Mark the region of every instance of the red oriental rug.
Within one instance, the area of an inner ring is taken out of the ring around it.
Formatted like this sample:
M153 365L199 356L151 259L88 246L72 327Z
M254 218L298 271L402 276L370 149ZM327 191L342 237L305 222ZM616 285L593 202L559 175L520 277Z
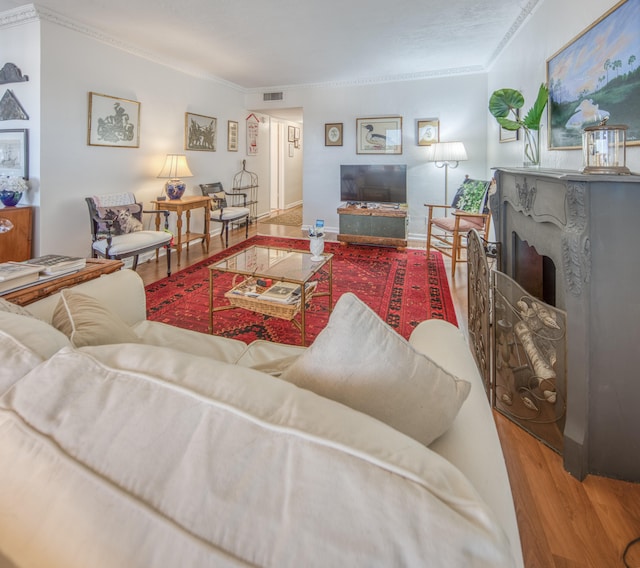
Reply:
M324 251L333 253L333 305L344 292L353 292L376 312L389 325L406 339L419 322L432 318L445 320L458 325L441 254L433 251L427 261L426 250L411 250L399 251L389 248L353 245L343 246L339 243L326 242ZM256 236L146 287L148 319L206 333L209 325L209 273L208 266L248 246L259 245L308 250L308 240ZM214 316L214 334L237 339L248 343L260 339L289 344L300 344L300 331L289 321L238 308L216 312ZM328 321L328 297L312 299L306 313L306 328L307 344L311 343ZM215 306L228 304L222 293L231 289L233 275L214 271ZM319 279L318 290L322 291L328 288L328 275L323 272Z

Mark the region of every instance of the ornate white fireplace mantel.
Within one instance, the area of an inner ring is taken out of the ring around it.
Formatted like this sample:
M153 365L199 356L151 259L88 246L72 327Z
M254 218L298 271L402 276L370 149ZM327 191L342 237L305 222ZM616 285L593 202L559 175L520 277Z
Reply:
M535 248L538 254L550 258L555 266L555 306L567 312L567 409L563 453L565 468L579 479L590 473L640 482L640 378L638 354L640 334L640 176L584 175L577 172L526 168L496 168L497 191L490 199L496 237L502 247L501 270L516 280L516 244L518 239Z

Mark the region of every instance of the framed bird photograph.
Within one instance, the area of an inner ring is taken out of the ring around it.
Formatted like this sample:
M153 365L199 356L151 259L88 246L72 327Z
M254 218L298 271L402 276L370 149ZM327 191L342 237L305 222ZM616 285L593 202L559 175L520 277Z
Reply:
M362 118L356 119L356 132L357 154L402 154L402 117L398 116L390 117Z

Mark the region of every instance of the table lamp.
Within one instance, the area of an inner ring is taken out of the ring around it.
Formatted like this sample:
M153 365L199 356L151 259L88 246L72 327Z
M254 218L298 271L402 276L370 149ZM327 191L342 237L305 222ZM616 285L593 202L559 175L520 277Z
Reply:
M165 190L167 197L171 200L177 200L181 198L185 191L187 185L179 178L190 177L194 177L188 165L185 155L175 154L167 154L165 162L157 178L169 178L165 185Z

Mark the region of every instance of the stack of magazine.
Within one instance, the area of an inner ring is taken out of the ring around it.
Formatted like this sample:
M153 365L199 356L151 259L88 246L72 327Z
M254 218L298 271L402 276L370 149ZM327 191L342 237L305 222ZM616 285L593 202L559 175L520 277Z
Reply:
M265 289L259 288L251 278L241 285L234 288L231 293L256 299L287 304L294 304L300 300L301 292L301 286L298 284L281 281L276 282L271 286ZM305 289L306 294L312 293L318 283L314 281L306 284Z
M86 259L79 257L73 257L62 255L47 255L20 262L8 261L0 264L0 295L16 290L81 270L86 266Z

